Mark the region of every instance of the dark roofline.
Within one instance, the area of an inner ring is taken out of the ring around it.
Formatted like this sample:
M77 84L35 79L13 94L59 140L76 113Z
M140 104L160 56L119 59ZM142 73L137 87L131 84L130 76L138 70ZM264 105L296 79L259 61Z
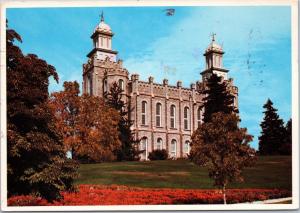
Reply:
M100 48L95 48L87 54L87 57L89 57L97 51L100 51L113 54L118 54L118 51L111 50Z
M200 73L201 75L208 72L212 72L213 70L220 71L228 73L229 71L229 70L222 68L212 67L210 68L209 68L205 70Z

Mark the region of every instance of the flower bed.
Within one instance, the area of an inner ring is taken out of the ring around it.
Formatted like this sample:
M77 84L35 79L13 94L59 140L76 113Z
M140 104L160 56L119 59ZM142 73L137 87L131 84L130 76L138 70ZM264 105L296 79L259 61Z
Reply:
M60 201L56 201L53 203L49 203L45 200L40 198L35 198L31 196L15 196L8 199L8 206L41 206L50 205L54 206L67 205L145 205L150 204L154 205L163 204L223 204L223 198L222 193L218 190L178 189L155 189L130 187L115 185L110 186L92 185L79 185L78 192L62 192L63 197ZM270 189L227 189L227 203L233 203L250 202L254 201L287 197L291 196L291 192L286 190Z

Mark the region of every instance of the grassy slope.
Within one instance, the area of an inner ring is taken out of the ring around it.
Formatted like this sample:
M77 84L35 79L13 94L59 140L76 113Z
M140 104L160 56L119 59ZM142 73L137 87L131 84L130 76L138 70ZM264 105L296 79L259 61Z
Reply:
M79 170L80 176L76 183L79 184L113 184L142 187L152 187L157 188L161 187L170 188L198 188L200 189L213 188L213 182L209 179L207 171L205 168L201 168L186 160L171 161L128 162L122 162L95 164L85 164L81 165ZM229 188L281 188L291 190L291 158L286 156L272 156L268 157L260 157L257 163L254 167L246 169L244 173L245 181L244 183L231 184Z

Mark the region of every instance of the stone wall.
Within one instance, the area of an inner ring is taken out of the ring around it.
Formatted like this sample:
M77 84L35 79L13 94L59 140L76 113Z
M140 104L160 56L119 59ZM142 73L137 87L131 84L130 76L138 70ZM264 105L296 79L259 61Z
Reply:
M149 78L149 82L139 81L139 75L133 75L131 79L132 91L130 95L132 109L131 118L134 122L133 129L136 133L136 138L147 138L147 151L150 152L157 148L157 140L162 138L163 144L163 148L168 150L169 155L173 155L171 148L175 148L171 144L172 140L176 140L176 153L175 158L186 156L186 151L184 145L185 141L191 141L191 134L197 129L198 125L197 113L198 109L202 104L203 95L196 91L196 87L193 83L190 89L181 87L181 82L177 82L177 86L172 86L168 85L168 81L165 79L162 84L154 83L152 77ZM156 108L158 103L161 104L161 126L156 126ZM175 127L171 127L171 114L170 110L172 105L175 106ZM188 129L184 128L184 107L188 107L189 111L187 120L188 122ZM145 124L142 123L142 102L146 102L146 120Z

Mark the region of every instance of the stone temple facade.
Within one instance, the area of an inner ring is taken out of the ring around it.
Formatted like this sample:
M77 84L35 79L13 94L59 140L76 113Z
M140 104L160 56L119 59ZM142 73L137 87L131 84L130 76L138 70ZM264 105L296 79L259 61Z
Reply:
M203 112L201 106L203 103L203 92L207 80L213 72L222 77L222 79L228 83L228 87L235 97L234 103L237 107L238 88L233 85L233 79L228 79L228 70L223 67L223 56L224 52L221 46L216 43L214 37L204 53L206 62L206 66L201 73L203 82L197 81L191 84L189 89L182 86L182 82L178 81L176 85L169 85L167 79L163 80L162 84L154 82L154 77L149 77L147 82L140 80L138 74L130 74L127 69L123 67L122 60L117 60L117 51L112 50L112 41L113 33L109 25L106 24L102 14L100 23L96 27L91 37L92 38L94 47L88 55L88 62L83 65L83 92L92 95L103 97L113 83L117 82L122 89L124 94L123 100L133 109L129 116L133 123L132 129L136 138L141 139L139 149L144 151L141 155L141 160L148 160L148 153L156 149L166 149L173 159L186 157L190 150L190 143L192 134L202 123L202 118Z

